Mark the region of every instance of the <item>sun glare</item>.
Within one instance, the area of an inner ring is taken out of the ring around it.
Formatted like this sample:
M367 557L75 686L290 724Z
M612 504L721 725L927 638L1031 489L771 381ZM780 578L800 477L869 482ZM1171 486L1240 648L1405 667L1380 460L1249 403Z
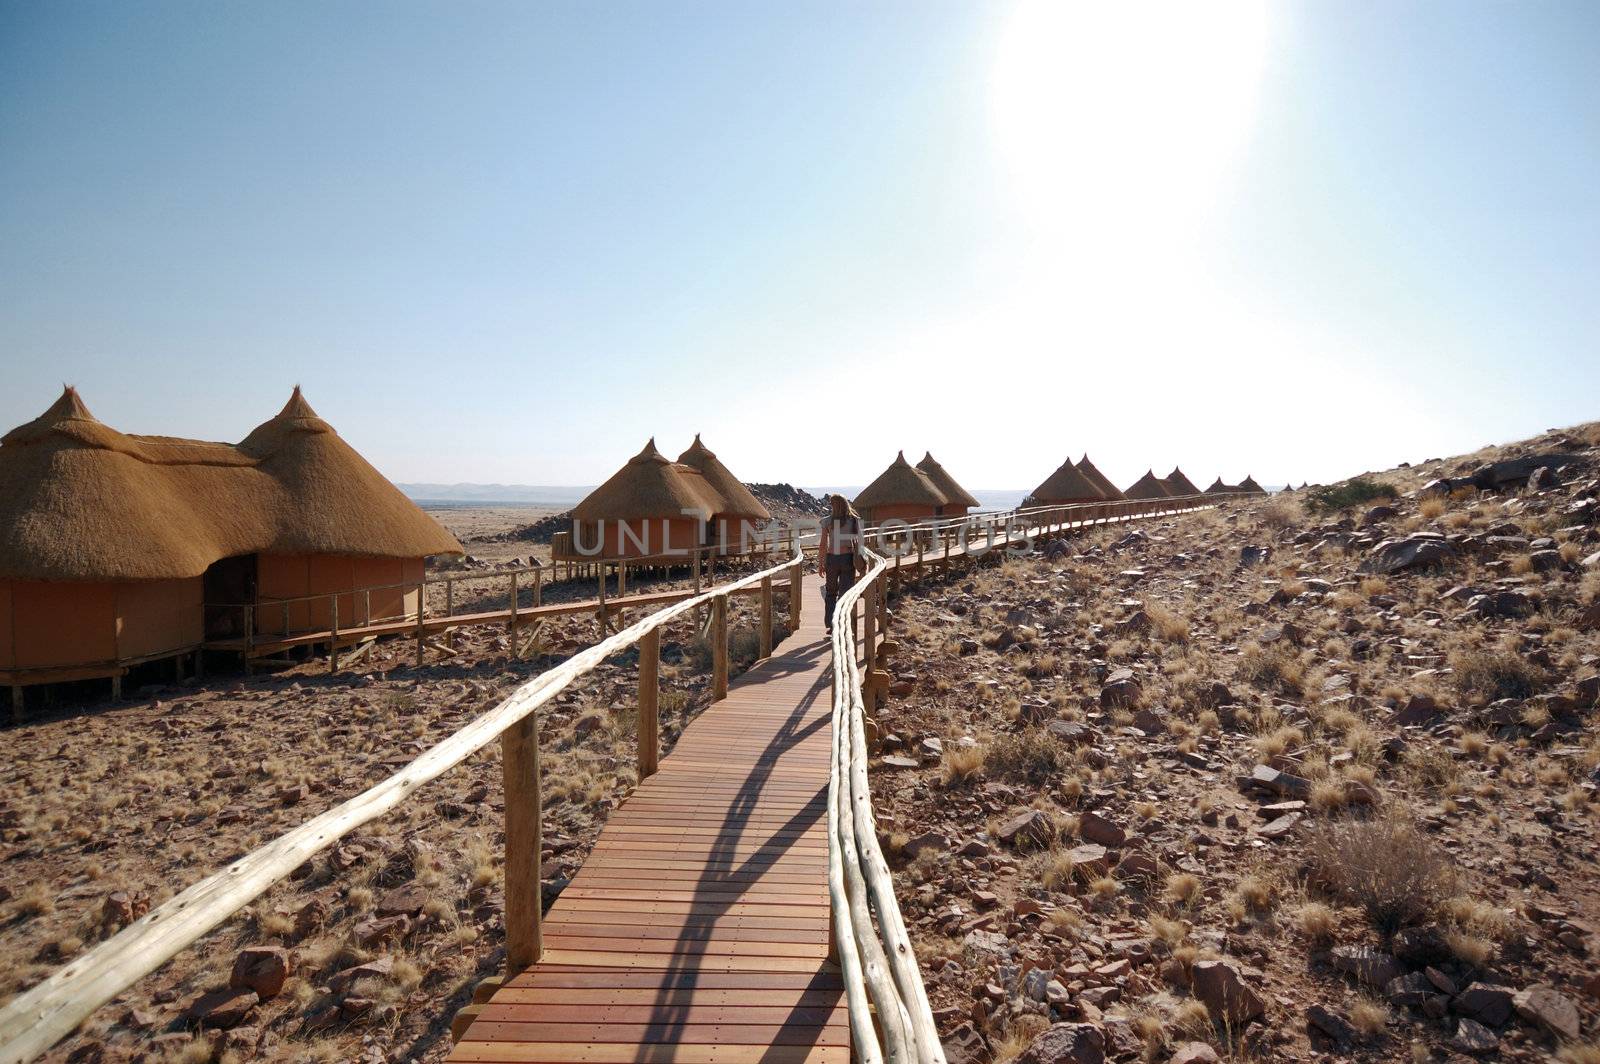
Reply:
M1204 220L1219 183L1247 137L1253 118L1267 45L1268 13L1265 3L1114 3L1026 0L1013 14L1000 39L993 85L993 126L1000 154L1013 177L1017 208L1024 224L1096 242L1163 233L1176 235Z

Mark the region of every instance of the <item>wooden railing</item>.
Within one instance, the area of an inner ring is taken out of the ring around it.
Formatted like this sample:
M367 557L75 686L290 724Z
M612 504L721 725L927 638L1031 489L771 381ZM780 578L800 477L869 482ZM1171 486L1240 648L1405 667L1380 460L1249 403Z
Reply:
M353 830L377 818L493 740L501 738L506 810L506 843L504 885L508 976L532 964L541 954L540 799L537 710L607 658L636 644L640 646L639 757L641 779L654 772L658 761L657 682L661 627L707 604L712 610L713 699L726 697L729 674L727 607L731 595L759 587L761 595L761 646L769 651L773 641L773 578L787 575L791 627L799 625L803 554L796 548L784 562L663 608L528 681L498 705L425 752L386 780L312 819L195 884L77 958L0 1009L0 1064L26 1064L51 1047L100 1007L239 911L300 865Z
M1155 500L1128 500L1030 508L917 523L908 529L892 524L864 529L866 574L838 598L833 618L834 705L828 810L829 845L828 876L835 953L843 975L856 1061L866 1064L946 1064L912 942L899 909L893 878L879 843L867 768L870 756L867 715L884 691L886 673L878 669L881 637L888 629L886 574L895 573L907 557L918 567L978 556L1025 539L1045 539L1085 525L1208 508L1220 500L1198 495ZM859 648L855 628L859 608L861 633ZM885 556L891 543L896 556L893 562Z

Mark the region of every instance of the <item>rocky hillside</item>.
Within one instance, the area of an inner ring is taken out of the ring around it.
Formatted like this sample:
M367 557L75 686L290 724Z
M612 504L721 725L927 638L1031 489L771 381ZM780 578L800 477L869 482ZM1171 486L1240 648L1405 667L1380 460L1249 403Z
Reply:
M746 485L777 520L787 522L799 518L824 516L827 512L827 505L824 499L786 483L771 484L747 483Z
M1600 875L1596 875L1600 668L1600 430L1589 426L1474 455L1367 475L1350 482L1121 530L1104 529L909 591L895 605L894 695L878 716L883 748L873 778L887 849L952 1062L1291 1060L1600 1060L1594 1041L1600 992Z

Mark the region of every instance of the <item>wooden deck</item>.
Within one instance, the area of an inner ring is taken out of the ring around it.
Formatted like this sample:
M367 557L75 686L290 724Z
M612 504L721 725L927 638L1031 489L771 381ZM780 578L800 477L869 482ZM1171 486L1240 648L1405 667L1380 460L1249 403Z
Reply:
M831 737L831 653L824 631L820 580L807 575L802 626L762 661L730 684L728 697L706 709L685 730L671 753L610 818L589 858L545 916L542 960L498 989L456 1045L450 1061L729 1064L846 1064L851 1055L847 1017L838 969L829 963L826 806Z

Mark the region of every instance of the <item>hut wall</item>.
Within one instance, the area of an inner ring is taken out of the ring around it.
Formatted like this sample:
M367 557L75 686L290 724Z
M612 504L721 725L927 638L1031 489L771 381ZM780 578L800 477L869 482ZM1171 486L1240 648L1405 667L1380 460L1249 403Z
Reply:
M114 661L117 657L116 588L112 583L13 581L10 588L13 667L20 669L57 667Z
M203 577L181 579L129 582L116 585L116 636L118 656L124 659L150 657L192 649L203 641Z
M719 515L713 519L711 527L714 531L715 541L720 544L724 553L736 554L755 549L759 545L768 542L764 532L767 522L746 517Z
M367 597L371 597L370 614L374 620L393 619L416 610L417 592L400 589L362 593L366 589L421 579L423 559L395 559L324 555L261 555L258 562L257 580L260 603L257 610L256 631L268 635L329 629L333 620L333 597L337 595L340 628L354 627L366 622ZM283 604L272 600L301 599L312 595L308 601L296 601Z
M863 516L867 525L878 525L892 519L896 519L914 523L931 520L939 516L936 507L923 504L893 504L870 509Z
M0 669L10 668L14 666L14 657L11 583L7 581L0 581Z

